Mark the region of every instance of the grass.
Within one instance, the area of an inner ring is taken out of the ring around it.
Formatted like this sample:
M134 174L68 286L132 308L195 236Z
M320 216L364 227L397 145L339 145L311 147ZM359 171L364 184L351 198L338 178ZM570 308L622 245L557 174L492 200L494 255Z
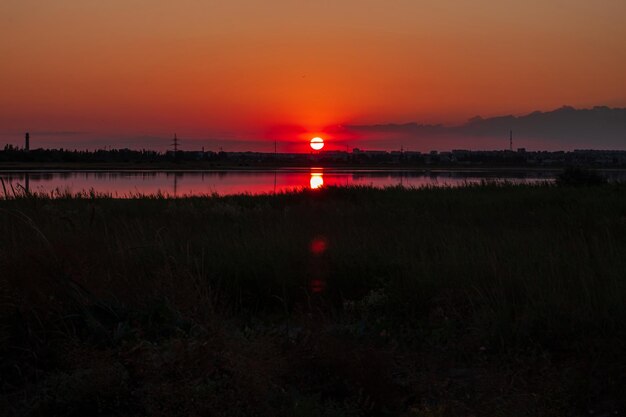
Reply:
M483 184L454 189L338 188L259 196L167 198L142 196L124 201L94 194L47 196L15 193L0 202L0 409L11 415L137 415L312 416L379 415L433 416L462 415L581 415L625 412L626 408L626 186L618 184L574 187Z

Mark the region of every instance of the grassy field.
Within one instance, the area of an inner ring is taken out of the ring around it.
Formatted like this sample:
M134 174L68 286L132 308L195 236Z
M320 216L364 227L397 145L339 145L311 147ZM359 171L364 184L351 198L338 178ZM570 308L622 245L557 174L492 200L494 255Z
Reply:
M626 409L626 185L613 184L592 187L485 185L454 189L336 188L274 195L168 199L160 198L113 199L100 196L50 198L33 196L0 200L0 415L205 416L525 416L622 415Z

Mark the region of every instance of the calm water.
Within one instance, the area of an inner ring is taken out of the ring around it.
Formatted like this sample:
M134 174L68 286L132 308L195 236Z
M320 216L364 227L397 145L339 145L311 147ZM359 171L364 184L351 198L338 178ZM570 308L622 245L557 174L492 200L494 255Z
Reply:
M93 190L99 193L106 193L118 197L126 197L136 194L155 194L160 192L169 196L201 195L215 193L222 195L245 193L257 194L278 192L306 188L318 188L323 185L365 185L377 187L400 185L408 187L439 186L458 186L470 183L478 183L483 180L498 181L508 181L516 183L531 183L554 180L557 171L457 171L447 170L419 171L344 170L336 169L306 168L308 169L282 169L266 171L88 171L54 172L2 172L0 176L10 194L12 188L18 190L26 187L32 192L77 192ZM626 172L612 172L611 177L615 180L626 180Z

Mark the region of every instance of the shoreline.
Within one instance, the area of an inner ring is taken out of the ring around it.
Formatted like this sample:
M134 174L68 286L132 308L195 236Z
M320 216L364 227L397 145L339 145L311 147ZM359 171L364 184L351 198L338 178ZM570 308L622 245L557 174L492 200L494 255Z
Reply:
M211 164L128 164L110 163L79 164L73 163L44 163L40 164L24 163L0 163L0 173L51 172L185 172L270 172L274 171L291 172L298 172L316 170L323 170L329 172L360 172L448 172L452 171L459 172L560 172L567 166L520 166L484 165L478 166L456 165L417 165L413 166L399 165L361 165L357 164L345 165L324 164L310 165L237 165L229 164L225 165ZM622 168L598 167L586 167L594 170L610 172L617 172L626 171L626 167Z

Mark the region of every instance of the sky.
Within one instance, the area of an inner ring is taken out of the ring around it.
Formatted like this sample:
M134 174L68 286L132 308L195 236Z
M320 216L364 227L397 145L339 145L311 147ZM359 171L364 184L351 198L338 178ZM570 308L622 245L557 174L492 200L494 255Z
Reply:
M106 0L1 0L0 11L0 142L21 143L23 132L31 131L32 140L44 146L164 148L175 132L183 139L183 148L272 150L276 139L283 151L299 151L312 136L323 135L330 149L367 145L366 139L339 126L414 122L459 125L474 116L520 115L537 110L551 110L566 105L583 108L601 105L626 108L626 0L428 0L345 0L323 1L274 0ZM421 141L416 147L437 148L436 139ZM389 149L399 145L389 136Z

